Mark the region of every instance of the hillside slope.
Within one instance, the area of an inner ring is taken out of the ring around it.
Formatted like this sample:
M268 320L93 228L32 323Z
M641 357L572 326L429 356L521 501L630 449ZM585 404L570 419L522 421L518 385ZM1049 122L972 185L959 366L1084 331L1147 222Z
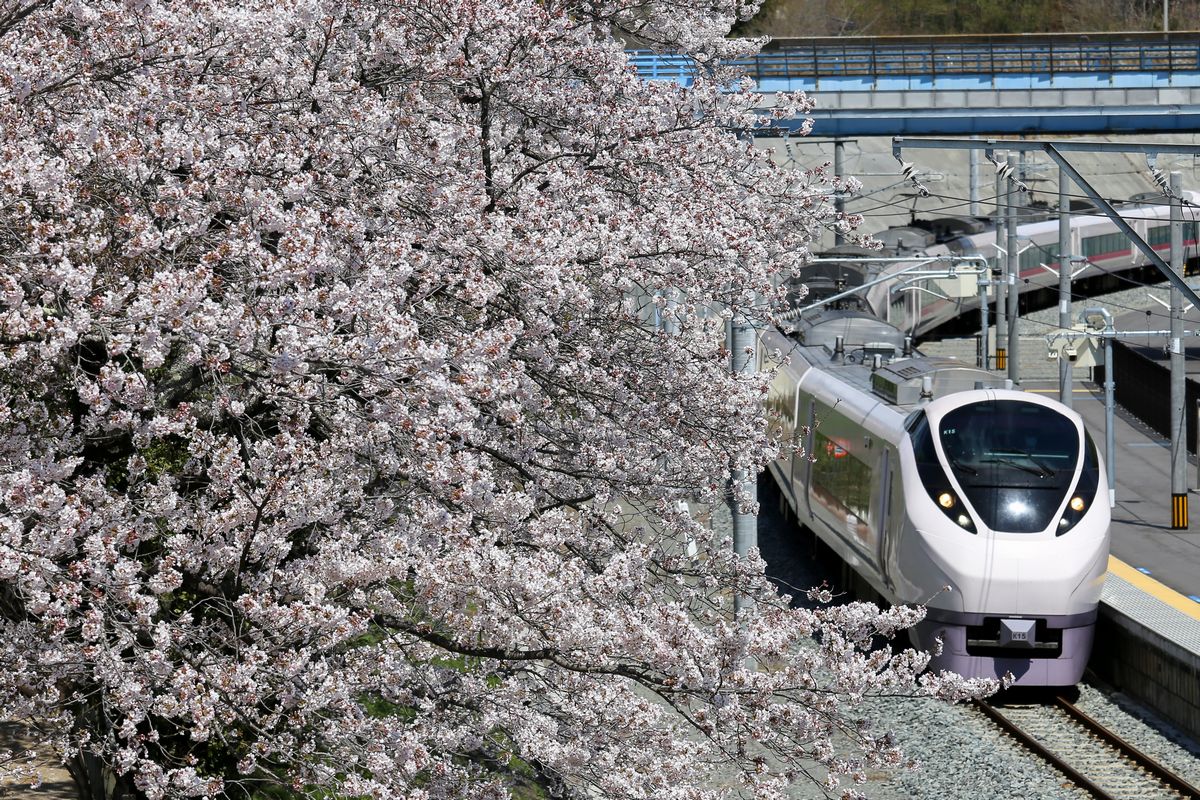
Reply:
M758 15L734 31L739 35L767 34L773 37L920 35L1108 31L1157 31L1162 29L1163 0L766 0ZM1200 23L1200 0L1169 0L1170 30L1194 30Z

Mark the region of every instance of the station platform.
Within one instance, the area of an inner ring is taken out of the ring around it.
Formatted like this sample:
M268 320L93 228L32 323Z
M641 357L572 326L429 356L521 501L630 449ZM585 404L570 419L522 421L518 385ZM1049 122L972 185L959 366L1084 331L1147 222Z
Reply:
M1112 511L1112 554L1138 572L1155 580L1189 600L1190 605L1185 605L1200 621L1200 494L1197 490L1197 469L1194 457L1188 465L1189 503L1189 529L1171 530L1171 483L1169 442L1117 406L1114 416L1116 504ZM1073 407L1083 417L1098 446L1103 450L1105 417L1103 389L1093 384L1077 385L1073 395ZM1033 380L1023 382L1022 389L1058 397L1057 380Z
M1171 471L1169 442L1117 406L1114 415L1116 504L1112 511L1112 554L1142 574L1149 576L1190 600L1200 620L1200 493L1196 491L1197 479L1195 459L1188 465L1189 529L1171 530ZM1073 407L1083 417L1098 446L1103 450L1105 418L1103 389L1093 384L1084 384L1073 392ZM1058 397L1057 381L1025 381L1021 388Z
M1193 737L1200 738L1200 496L1195 458L1189 464L1189 529L1172 530L1170 451L1168 441L1117 406L1114 415L1116 502L1112 509L1111 552L1091 666L1104 677L1140 699ZM1074 409L1080 413L1098 445L1103 449L1105 416L1103 388L1091 383L1076 387L1071 399ZM1023 381L1023 390L1058 396L1057 381Z

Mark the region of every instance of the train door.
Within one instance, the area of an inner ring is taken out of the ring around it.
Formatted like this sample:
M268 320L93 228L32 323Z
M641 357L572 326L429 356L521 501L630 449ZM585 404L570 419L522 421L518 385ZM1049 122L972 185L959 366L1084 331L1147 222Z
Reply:
M1135 232L1143 241L1147 241L1149 224L1145 219L1135 219L1129 221ZM1143 255L1138 247L1136 247L1131 239L1129 242L1130 254L1129 262L1130 266L1138 265L1145 260Z
M802 397L797 387L793 383L793 389L786 399L784 427L787 444L790 450L790 456L787 461L786 474L781 470L780 478L782 491L796 516L800 516L802 507L797 482L797 473L807 453L800 450L806 447L805 436L801 417Z
M893 578L903 537L906 518L902 479L899 473L901 461L899 451L888 447L882 466L882 480L884 487L882 504L886 504L881 514L879 530L881 539L878 552L880 576L889 593L888 602L896 602L895 585Z
M892 500L891 493L892 478L891 471L891 449L885 446L881 450L878 466L878 472L880 484L880 492L877 516L875 524L877 532L876 551L873 555L880 567L880 571L886 581L886 563L885 559L886 541L889 535L891 504Z
M822 403L815 411L821 426L814 431L810 479L807 484L806 498L811 512L820 521L816 527L829 532L871 567L877 569L879 548L878 505L878 448L874 447L872 437L864 436L863 424Z
M816 415L816 403L814 398L810 397L807 400L808 408L806 434L804 442L804 451L800 468L802 475L802 486L797 486L795 471L793 473L793 491L803 495L807 516L810 521L813 517L813 513L811 497L808 488L811 484L813 461L813 450L815 439ZM793 468L797 462L793 459Z

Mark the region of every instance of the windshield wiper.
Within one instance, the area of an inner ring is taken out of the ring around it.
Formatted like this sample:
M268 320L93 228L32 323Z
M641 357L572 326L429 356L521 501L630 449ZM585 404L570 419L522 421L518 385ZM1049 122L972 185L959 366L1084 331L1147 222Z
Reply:
M1045 473L1047 477L1052 477L1056 474L1054 470L1042 461L1028 451L1021 450L1017 450L1017 452L1027 458Z
M1039 467L1032 467L1021 463L1011 459L1000 457L995 457L984 460L982 463L1000 463L1032 474L1040 478L1049 477L1053 475L1053 471L1045 471ZM1030 459L1036 464L1036 460Z
M974 468L967 465L954 458L948 458L950 464L955 468L974 476L978 476L979 472Z

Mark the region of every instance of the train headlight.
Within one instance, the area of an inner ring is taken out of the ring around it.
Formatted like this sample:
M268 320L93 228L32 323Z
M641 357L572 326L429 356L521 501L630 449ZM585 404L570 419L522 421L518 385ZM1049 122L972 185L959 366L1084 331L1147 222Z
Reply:
M1089 434L1085 429L1082 453L1083 464L1078 482L1064 509L1056 535L1063 535L1073 528L1090 510L1095 498L1099 485L1100 469L1098 452Z
M957 493L951 488L943 484L927 488L928 496L942 514L961 529L970 533L977 533L975 523L965 502L961 501Z
M1084 516L1094 499L1094 489L1091 493L1084 491L1072 495L1065 508L1058 524L1056 535L1062 535L1075 526Z

